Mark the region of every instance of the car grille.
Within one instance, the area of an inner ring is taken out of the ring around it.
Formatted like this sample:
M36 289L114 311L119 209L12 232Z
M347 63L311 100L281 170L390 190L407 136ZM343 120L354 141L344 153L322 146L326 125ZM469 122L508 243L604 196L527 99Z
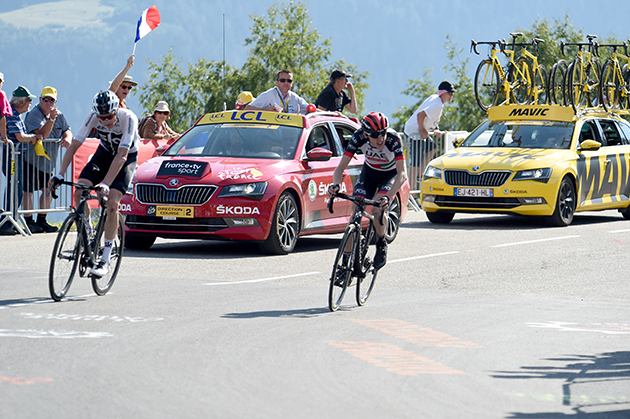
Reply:
M185 185L176 189L169 189L162 185L158 184L136 184L136 199L143 204L162 204L195 205L201 205L208 201L217 188L216 186L207 185Z
M500 198L478 197L467 197L447 196L437 195L435 198L435 204L442 207L449 207L491 209L510 209L521 205L520 201L516 198Z
M212 232L229 227L223 218L197 218L189 219L179 218L175 220L167 220L160 217L156 217L128 215L124 223L130 228L134 230L164 231L180 233L189 232Z
M445 180L447 184L454 186L476 186L497 187L503 185L509 178L512 172L508 171L487 171L477 174L472 174L465 170L445 170Z

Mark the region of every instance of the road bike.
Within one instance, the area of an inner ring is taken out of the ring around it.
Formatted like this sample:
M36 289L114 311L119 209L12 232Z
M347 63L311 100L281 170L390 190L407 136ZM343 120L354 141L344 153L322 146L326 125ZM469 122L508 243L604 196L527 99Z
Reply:
M569 66L567 70L567 75L565 78L569 101L573 108L577 112L581 108L585 106L598 106L601 96L601 85L600 81L601 69L601 65L597 59L598 55L598 44L593 40L598 37L595 35L587 35L588 42L568 43L562 41L560 45L560 50L563 56L565 46L578 46L577 56ZM583 49L587 46L587 50Z
M482 60L476 71L474 83L475 95L478 104L482 110L486 111L491 106L499 104L506 104L547 103L547 75L544 66L538 64L537 55L538 45L545 41L539 38L534 38L531 43L517 43L516 39L523 33L511 33L512 38L511 49L507 49L507 44L504 40L485 42L487 41L471 41L471 50L478 54L477 45L486 44L491 46L489 57ZM506 67L502 66L498 56L499 52L505 55L508 60ZM516 47L521 47L521 55L515 58ZM534 47L534 55L526 49L530 46ZM504 100L499 102L501 96Z
M328 210L333 214L333 203L335 197L353 201L356 205L356 210L345 231L336 255L330 280L328 297L329 309L333 312L337 310L341 304L348 288L354 282L356 289L356 301L359 306L364 305L370 296L374 287L378 271L373 265L376 251L376 232L374 226L374 216L365 211L367 206L380 207L379 202L361 197L349 195L337 192L328 202ZM351 253L344 258L344 250L349 242ZM364 217L369 218L368 228L363 228L362 221ZM385 211L381 211L379 222L383 226L383 218Z
M612 57L608 59L603 66L600 78L601 82L601 101L604 108L608 111L618 109L628 110L628 99L630 95L630 84L628 67L630 63L630 58L627 51L627 42L621 44L599 44L599 47L608 47L612 49ZM623 47L625 55L617 52L617 48ZM624 60L627 62L622 66L620 61Z
M101 196L97 187L62 180L54 182L58 185L69 185L81 190L81 197L79 202L64 221L58 233L54 246L49 269L49 289L51 297L58 302L66 296L78 269L80 277L88 276L91 280L92 288L97 295L105 295L111 288L117 276L123 256L124 242L124 224L122 219L118 220L118 230L112 248L109 273L101 277L88 273L101 258L104 244L104 229L107 216L107 198ZM89 200L98 200L99 207L93 210L89 206ZM52 197L57 198L56 192L51 190Z

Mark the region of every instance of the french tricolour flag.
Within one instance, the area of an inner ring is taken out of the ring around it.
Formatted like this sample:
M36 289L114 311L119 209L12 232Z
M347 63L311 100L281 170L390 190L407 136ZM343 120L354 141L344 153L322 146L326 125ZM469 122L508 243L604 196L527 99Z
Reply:
M142 15L138 22L137 33L135 41L136 42L142 38L150 32L155 29L160 25L160 13L155 5L143 11Z

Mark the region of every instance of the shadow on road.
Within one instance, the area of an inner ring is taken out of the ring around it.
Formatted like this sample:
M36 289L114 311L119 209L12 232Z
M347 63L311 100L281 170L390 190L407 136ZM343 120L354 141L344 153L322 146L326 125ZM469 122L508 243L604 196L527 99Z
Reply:
M222 316L223 318L238 319L265 318L279 318L283 317L302 318L309 318L319 316L330 312L327 308L324 307L320 308L297 309L293 310L281 310L263 311L244 313L229 313Z
M521 379L543 379L562 380L562 395L531 395L536 398L545 397L551 400L557 400L564 406L570 407L574 412L568 414L556 412L522 413L512 412L508 419L545 419L568 418L597 419L601 418L618 419L630 417L630 398L627 390L630 386L630 351L619 351L592 355L571 355L561 358L551 358L546 361L559 362L566 362L565 366L555 367L549 365L529 367L522 367L520 372L498 371L492 378Z

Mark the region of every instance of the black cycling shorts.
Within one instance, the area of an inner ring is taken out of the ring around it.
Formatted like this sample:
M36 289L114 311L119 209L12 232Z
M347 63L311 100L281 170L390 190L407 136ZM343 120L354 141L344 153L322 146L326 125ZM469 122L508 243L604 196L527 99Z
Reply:
M108 152L103 147L99 146L94 155L86 165L79 176L80 179L87 179L94 185L101 183L106 175L115 157ZM115 189L119 191L124 195L128 189L131 183L136 166L137 160L137 152L128 154L126 162L120 170L112 184L108 185L111 189Z
M365 164L364 163L361 173L357 182L354 186L353 196L360 196L369 199L376 199L375 197L376 193L385 194L390 191L397 175L397 170L393 169L388 171L378 171Z

